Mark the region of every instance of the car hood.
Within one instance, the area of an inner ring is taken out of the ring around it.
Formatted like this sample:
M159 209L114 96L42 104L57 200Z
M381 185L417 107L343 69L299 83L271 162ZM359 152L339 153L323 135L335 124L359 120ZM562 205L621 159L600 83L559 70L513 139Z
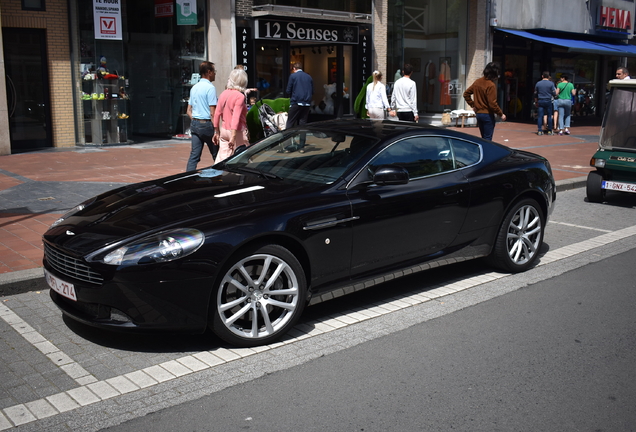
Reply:
M60 224L48 230L44 235L45 240L77 254L85 254L128 238L133 238L153 232L176 227L195 228L201 223L228 218L236 218L262 204L285 199L292 195L301 196L320 186L266 178L251 174L246 175L212 169L206 169L196 173L189 172L152 181L130 185L99 195L82 210L65 218Z

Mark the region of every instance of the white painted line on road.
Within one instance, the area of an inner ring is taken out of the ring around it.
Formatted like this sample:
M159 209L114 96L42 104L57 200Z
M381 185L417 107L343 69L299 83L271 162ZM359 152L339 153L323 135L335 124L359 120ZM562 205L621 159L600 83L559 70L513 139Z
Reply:
M591 230L608 233L613 232L610 230L608 230L592 227L578 225L564 222L550 221L548 222L551 224L555 224L573 227L582 229Z
M636 226L632 226L627 228L615 231L577 243L557 249L554 251L550 251L540 258L539 266L548 264L561 259L570 257L580 253L588 251L597 247L606 245L615 241L636 235Z
M389 301L374 305L365 309L356 309L309 323L302 323L293 328L282 341L264 347L227 349L221 348L190 355L102 381L92 382L70 390L25 404L21 404L0 410L0 431L46 417L95 403L102 400L155 385L191 373L215 367L242 358L319 334L327 333L348 325L356 324L372 318L426 302L508 276L508 273L491 272L468 278L441 283L424 292L393 298ZM636 225L605 234L549 252L542 256L538 266L542 266L629 237L636 235ZM21 334L29 334L34 330L5 305L0 305L0 316ZM414 273L430 267L422 265L409 270L404 270L404 274ZM41 340L35 335L30 335L28 340ZM50 349L51 344L46 346L46 350Z

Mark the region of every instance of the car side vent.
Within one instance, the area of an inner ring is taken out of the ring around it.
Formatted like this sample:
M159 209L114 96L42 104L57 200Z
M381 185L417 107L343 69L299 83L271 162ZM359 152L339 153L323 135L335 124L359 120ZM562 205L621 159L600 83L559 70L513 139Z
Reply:
M45 257L50 266L61 274L71 278L90 283L100 285L103 283L103 279L100 274L92 270L80 260L65 254L45 243L44 248Z

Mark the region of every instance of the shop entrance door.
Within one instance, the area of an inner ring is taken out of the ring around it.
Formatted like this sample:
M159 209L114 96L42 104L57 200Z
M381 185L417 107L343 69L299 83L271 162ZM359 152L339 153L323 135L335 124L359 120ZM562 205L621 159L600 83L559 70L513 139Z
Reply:
M3 39L7 92L11 146L11 153L17 153L33 149L52 146L50 120L50 101L48 87L48 77L46 73L46 46L45 33L43 29L31 29L3 28Z

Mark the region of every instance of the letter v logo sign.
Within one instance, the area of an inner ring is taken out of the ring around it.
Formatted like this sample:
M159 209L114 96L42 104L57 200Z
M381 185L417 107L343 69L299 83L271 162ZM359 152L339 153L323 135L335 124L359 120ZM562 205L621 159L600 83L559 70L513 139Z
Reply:
M116 27L115 18L113 17L100 17L100 32L103 34L116 34Z

